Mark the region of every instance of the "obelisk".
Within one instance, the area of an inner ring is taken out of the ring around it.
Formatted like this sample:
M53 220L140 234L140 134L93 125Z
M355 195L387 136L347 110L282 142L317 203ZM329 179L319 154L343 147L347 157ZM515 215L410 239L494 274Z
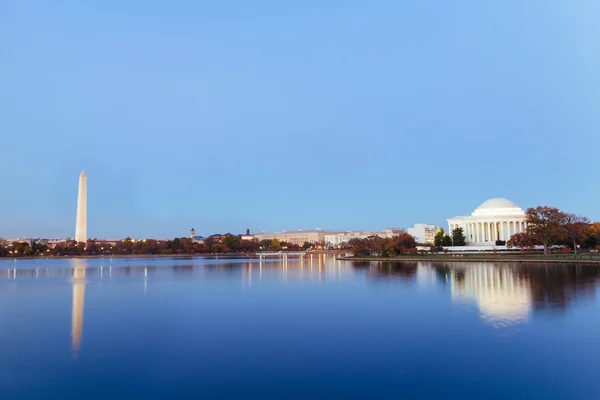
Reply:
M76 225L75 240L78 242L87 242L87 177L84 170L82 171L79 178L79 186L78 197L77 210Z

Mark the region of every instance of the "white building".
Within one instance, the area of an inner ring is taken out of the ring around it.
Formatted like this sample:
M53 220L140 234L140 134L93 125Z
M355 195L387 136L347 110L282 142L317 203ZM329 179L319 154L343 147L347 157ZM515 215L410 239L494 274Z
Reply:
M526 213L520 208L509 200L502 198L494 198L484 202L469 216L461 216L448 219L449 232L458 227L462 228L468 245L474 246L489 245L494 245L497 240L508 241L513 234L526 231Z
M417 243L426 244L434 244L435 235L441 230L441 227L433 225L421 224L415 224L414 227L407 229L407 233L414 237Z

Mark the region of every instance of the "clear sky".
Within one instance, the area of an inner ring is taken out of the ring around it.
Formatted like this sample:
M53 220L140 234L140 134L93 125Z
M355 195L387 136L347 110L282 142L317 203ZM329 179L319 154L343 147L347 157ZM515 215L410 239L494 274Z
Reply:
M88 178L88 235L102 238L185 236L193 226L198 234L291 229L378 229L424 223L446 225L446 217L467 214L490 197L507 197L523 208L545 204L600 220L600 24L600 3L596 0L414 1L225 1L79 1L5 0L0 3L0 237L30 236L57 237L74 236L78 174L85 168Z

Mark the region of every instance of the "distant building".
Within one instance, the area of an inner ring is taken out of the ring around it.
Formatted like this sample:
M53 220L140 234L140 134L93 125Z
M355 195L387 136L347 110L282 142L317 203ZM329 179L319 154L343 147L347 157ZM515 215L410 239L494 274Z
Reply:
M50 238L45 238L37 240L39 241L39 242L52 248L56 247L58 244L67 242L70 239Z
M243 234L239 236L241 240L252 241L256 240L255 236L250 233L250 229L247 229L245 234Z
M38 243L49 246L50 248L54 248L57 244L66 242L73 239L67 238L61 238L63 239L55 238L17 238L13 239L0 239L0 245L7 246L15 242L22 243L26 243L31 246L34 243Z
M278 233L263 233L255 234L254 238L259 241L276 239L281 242L285 242L300 246L307 242L312 244L325 243L325 235L333 233L334 232L328 232L318 229L316 230L308 230L286 231Z
M441 230L441 227L433 225L421 224L415 224L414 227L407 229L407 233L414 237L417 243L425 244L434 244L435 235Z
M190 231L189 237L191 238L193 242L201 244L204 243L204 237L196 235L195 230L193 227Z
M382 232L383 236L388 237L395 236L404 233L406 233L406 230L403 228L384 228L386 229L382 229Z
M371 236L378 236L388 238L405 232L405 230L401 228L385 228L381 232L371 231L356 231L336 232L326 233L324 240L328 247L339 247L340 245L348 243L351 239L363 239L367 238Z
M213 234L208 237L208 239L210 239L215 243L221 243L223 238L226 235L218 234Z

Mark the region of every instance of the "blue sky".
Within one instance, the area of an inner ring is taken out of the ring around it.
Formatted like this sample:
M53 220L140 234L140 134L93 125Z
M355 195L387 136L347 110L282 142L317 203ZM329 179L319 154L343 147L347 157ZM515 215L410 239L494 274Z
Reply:
M446 226L446 218L468 213L489 197L507 197L524 208L547 203L600 221L600 189L598 181L600 138L600 2L594 1L513 0L497 2L467 1L223 1L8 1L0 4L0 165L3 172L0 201L0 237L29 236L73 237L78 175L84 167L88 175L88 234L93 237L182 237L194 226L199 234L290 229L378 229L424 222Z

